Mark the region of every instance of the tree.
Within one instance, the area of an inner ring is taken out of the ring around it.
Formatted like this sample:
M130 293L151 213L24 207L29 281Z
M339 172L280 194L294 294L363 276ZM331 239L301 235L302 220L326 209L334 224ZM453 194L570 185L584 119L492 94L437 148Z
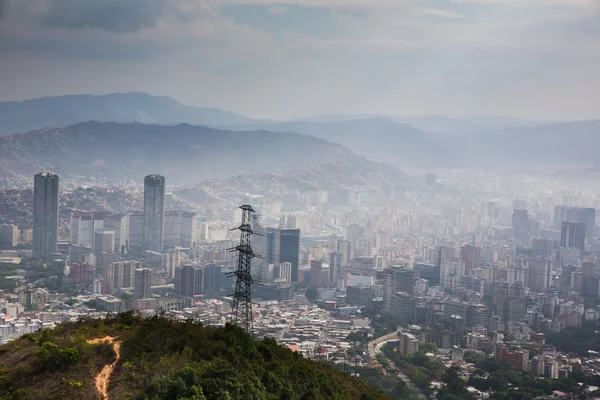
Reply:
M310 287L306 289L305 295L309 301L314 302L312 303L316 302L317 294L317 289L315 288Z

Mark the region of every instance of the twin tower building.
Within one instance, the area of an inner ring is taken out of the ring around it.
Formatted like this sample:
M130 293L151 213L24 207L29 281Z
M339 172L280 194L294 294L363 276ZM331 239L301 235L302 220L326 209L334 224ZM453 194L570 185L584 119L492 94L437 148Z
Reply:
M33 227L33 257L42 257L53 254L58 253L59 211L59 176L50 171L34 175L34 204ZM147 175L144 180L144 250L162 251L164 241L165 177L158 175Z

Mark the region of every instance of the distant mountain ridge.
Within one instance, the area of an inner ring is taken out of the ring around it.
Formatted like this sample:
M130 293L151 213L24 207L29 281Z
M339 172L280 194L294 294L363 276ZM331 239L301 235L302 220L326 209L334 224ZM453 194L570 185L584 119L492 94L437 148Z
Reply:
M55 97L47 97L16 102L0 102L0 135L34 130L46 127L64 127L78 123L91 121L128 123L133 122L163 124L167 125L172 124L188 123L196 125L230 125L247 123L254 120L239 114L210 107L195 107L184 105L168 97L159 97L141 93L116 93L105 95L71 95Z
M268 123L337 122L378 118L384 118L398 123L409 124L419 129L443 134L462 135L511 127L540 125L544 122L523 119L492 116L462 117L456 118L439 115L429 115L410 117L399 115L371 114L326 114L283 121L269 121L250 118L240 114L211 107L197 107L185 105L169 97L157 96L135 93L118 93L102 95L90 95L80 94L52 97L46 97L16 102L0 102L0 135L28 131L45 127L63 127L87 121L128 123L133 122L173 125L184 123L222 128L250 124L264 124L266 130L273 130Z
M381 117L374 117L354 120L342 120L334 122L314 122L302 121L243 125L243 129L271 129L287 132L297 132L315 136L333 142L342 144L358 154L375 161L390 163L399 167L432 168L479 168L504 169L530 167L565 167L599 165L596 148L600 147L600 120L550 124L528 127L517 127L458 136L429 132L404 123L400 123Z
M63 128L49 128L0 137L0 175L32 175L53 166L62 176L103 177L117 179L125 177L138 178L151 173L159 173L168 177L170 183L194 183L212 179L220 179L240 175L275 173L280 175L332 165L323 181L337 181L349 186L369 183L374 187L385 183L393 186L401 183L408 177L393 167L377 164L355 154L343 146L318 138L300 134L262 131L230 131L186 124L172 126L87 122ZM344 171L354 178L345 182L343 176ZM307 181L311 175L306 171Z

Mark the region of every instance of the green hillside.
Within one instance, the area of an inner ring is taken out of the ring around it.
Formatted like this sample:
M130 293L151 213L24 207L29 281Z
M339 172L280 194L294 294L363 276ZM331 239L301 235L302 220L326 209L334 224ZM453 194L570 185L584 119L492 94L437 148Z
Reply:
M124 313L101 320L89 320L63 324L53 330L42 330L0 347L0 399L101 399L100 391L106 390L110 399L180 399L199 400L338 399L377 400L387 398L363 382L330 367L313 362L276 344L274 340L253 341L242 329L231 325L221 328L197 325L191 322L177 322L158 316L146 319L131 313Z

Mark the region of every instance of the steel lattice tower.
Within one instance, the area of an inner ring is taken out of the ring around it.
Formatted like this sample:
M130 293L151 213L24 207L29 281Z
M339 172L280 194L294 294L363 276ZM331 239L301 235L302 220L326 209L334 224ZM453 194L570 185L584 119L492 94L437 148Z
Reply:
M251 260L255 255L252 250L251 245L251 239L253 232L251 225L254 209L249 205L243 205L239 208L243 210L241 225L236 229L240 229L240 244L234 248L238 253L238 261L236 270L232 275L236 277L236 284L232 308L231 322L244 328L249 334L253 334L252 312L251 291L251 286L254 282L251 273Z

